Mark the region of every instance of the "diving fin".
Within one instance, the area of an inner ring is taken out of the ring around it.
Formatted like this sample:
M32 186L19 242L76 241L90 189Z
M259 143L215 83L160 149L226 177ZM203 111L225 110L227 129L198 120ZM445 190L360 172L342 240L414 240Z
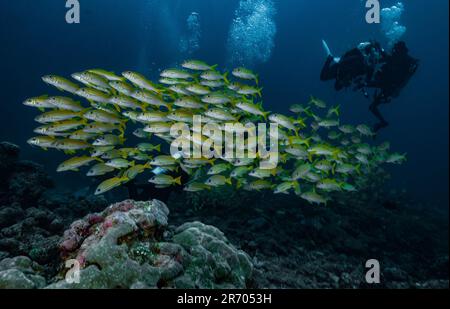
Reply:
M324 49L327 56L328 57L332 56L332 54L326 41L324 40L322 40L322 45Z
M329 47L326 41L322 39L322 45L327 56L328 57L332 57L334 62L337 63L339 63L341 59L340 57L335 57L333 56Z

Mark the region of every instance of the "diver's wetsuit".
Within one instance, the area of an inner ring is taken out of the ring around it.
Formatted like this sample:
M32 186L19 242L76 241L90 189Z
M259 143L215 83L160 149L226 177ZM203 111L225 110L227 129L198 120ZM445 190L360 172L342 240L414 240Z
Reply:
M418 65L418 61L408 55L408 50L404 42L398 42L394 47L391 54L386 53L376 41L369 43L363 43L346 53L339 61L335 61L332 55L328 56L320 77L322 81L336 80L334 88L338 91L353 86L353 91L362 91L367 98L370 98L366 89L371 88L376 89L370 109L380 122L374 126L375 132L389 125L388 122L382 116L378 108L382 104L389 103L393 97L397 97L400 91L407 83L412 76L416 72Z

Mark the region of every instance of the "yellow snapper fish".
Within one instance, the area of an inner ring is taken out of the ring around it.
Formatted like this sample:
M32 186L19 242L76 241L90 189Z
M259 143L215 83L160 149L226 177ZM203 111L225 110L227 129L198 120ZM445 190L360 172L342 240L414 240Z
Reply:
M209 109L203 114L214 119L216 119L222 121L237 121L236 117L233 116L233 115L226 111L218 108L213 108Z
M100 195L105 193L115 188L116 188L129 181L130 180L126 177L116 177L106 180L100 184L97 188L95 192L95 195Z
M46 83L57 88L58 89L62 91L65 91L74 94L76 94L80 87L76 84L65 78L59 76L53 75L47 75L42 77L42 80Z
M311 192L308 192L301 194L301 198L302 198L312 204L318 204L318 205L322 204L326 205L327 203L327 199L325 198L313 191L309 191Z
M110 99L110 95L106 93L96 89L92 88L80 88L76 93L77 95L86 99L89 101L92 101L102 103L109 103Z
M189 72L177 69L168 69L161 72L160 76L164 78L179 79L194 79L194 76L190 73Z
M176 178L171 177L173 176L167 175L162 174L160 175L156 175L152 177L149 181L149 182L154 184L156 185L167 186L175 184L180 185L181 185L181 176Z
M105 78L109 81L123 81L124 79L123 77L119 76L118 76L113 72L107 71L103 69L90 69L89 72L96 74Z
M262 103L258 105L259 104L255 104L248 102L238 102L237 104L236 102L236 107L250 114L258 116L262 116L264 119L268 119L267 118L270 113L271 112L264 112L262 109Z
M159 88L154 84L150 81L148 80L142 75L138 73L130 71L127 71L122 73L123 76L132 83L138 87L142 89L143 89L157 93L161 92Z
M61 110L54 110L42 114L36 117L35 121L42 124L58 122L82 116L82 113L69 111Z
M136 148L140 151L143 152L150 152L154 151L161 152L161 145L155 145L148 143L139 143Z
M236 68L232 71L232 75L238 78L246 80L254 80L256 83L257 84L259 83L258 76L250 70L242 67L238 67L240 68Z
M135 166L135 162L134 161L130 162L128 160L121 158L114 158L116 159L112 159L105 163L108 166L118 169L122 169Z
M215 175L220 174L226 171L230 168L230 165L228 163L224 163L222 164L214 165L208 170L207 175Z
M96 177L105 175L114 171L116 169L105 164L103 163L99 163L95 165L87 172L86 176L91 177Z
M228 78L227 80L228 72L222 74L214 70L210 70L201 73L200 76L202 79L210 81L218 81L222 80L226 82L224 83L229 83Z
M23 102L23 105L40 109L42 111L44 111L44 109L55 108L55 106L48 100L48 96L46 95L41 96L27 99Z
M53 125L49 124L51 125L46 125L38 127L33 130L34 133L41 135L45 135L51 137L66 137L70 135L70 133L58 132L57 130L53 130Z
M200 83L200 85L211 88L220 88L226 86L225 81L221 80L201 80Z
M375 135L375 134L369 126L362 124L357 126L356 129L362 136L366 136L370 137Z
M57 168L57 172L74 171L78 171L80 167L86 166L87 165L94 161L97 161L102 162L102 160L98 158L85 156L81 156L83 157L75 157L68 160L60 164Z
M259 179L250 183L246 187L247 190L253 191L272 190L274 187L274 185L269 181L263 179Z
M69 135L69 138L75 140L83 140L85 141L93 139L97 137L98 135L99 134L91 133L86 133L85 131L81 130L77 130Z
M174 106L176 106L182 108L197 109L201 109L205 108L205 103L204 105L201 101L194 97L190 96L186 96L178 99L174 102Z
M316 188L328 192L342 191L341 185L335 180L333 179L323 179L316 184Z
M138 175L142 174L146 169L150 169L151 167L150 163L148 162L145 164L138 164L131 167L124 172L123 176L124 176L131 180L135 179Z
M342 133L347 134L353 134L356 130L354 126L350 125L341 125L343 126L339 126L339 129Z
M202 97L201 101L204 103L208 104L217 105L223 105L231 102L231 99L226 95L222 93L211 93Z
M55 139L55 138L48 136L39 136L31 138L26 142L30 145L39 147L45 149L43 150L47 150L49 148L54 148L55 146L54 144L56 140Z
M153 111L151 112L144 112L136 116L136 120L140 122L146 123L165 122L169 120L170 119L166 116L169 115L165 112L157 111Z
M98 122L112 124L122 124L125 120L119 116L110 113L105 111L99 110L90 110L83 114L83 118L93 121Z
M48 101L53 107L61 110L65 110L75 112L80 112L84 110L85 109L80 103L80 102L75 101L72 99L67 97L53 96L55 97L50 97L49 96Z
M212 187L218 187L223 186L227 184L232 185L232 182L231 178L226 178L225 176L221 175L214 175L206 180L205 184Z
M170 110L171 106L167 103L162 98L157 95L152 93L152 92L145 90L138 90L134 92L133 92L131 96L132 97L144 103L154 106L158 107L158 108L162 106Z
M101 76L94 73L87 71L83 71L85 72L80 72L74 73L70 76L74 79L89 87L93 87L99 90L106 91L108 91L110 88L108 80Z
M187 60L182 63L182 67L186 69L188 69L196 71L208 71L213 70L218 66L216 65L210 66L205 62L197 60Z
M175 110L167 115L167 118L176 122L179 122L192 123L193 121L194 114L191 111L187 110Z
M188 96L192 94L187 90L186 90L184 85L178 84L174 85L171 85L168 89L174 92L179 95L181 95Z
M288 182L284 182L276 186L274 190L274 194L289 194L289 191L293 189L298 193L300 189L299 184L298 182L294 181L286 181Z
M286 116L279 114L272 114L269 116L269 120L285 128L298 132L298 128L295 125L293 120Z
M143 129L145 133L146 132L148 133L159 134L168 133L171 131L172 123L162 122L156 122L150 124Z
M101 136L96 139L93 143L92 145L95 146L114 146L123 144L125 140L123 137L116 136L111 134L106 134L108 135Z
M177 160L171 156L163 155L161 155L154 158L150 161L150 164L153 166L163 166L161 167L167 166L171 166L176 164L177 162Z
M167 78L160 78L159 81L161 84L168 85L177 85L182 84L180 85L185 85L189 84L189 81L179 79Z
M123 81L113 81L109 82L109 84L111 87L122 95L129 96L135 91L135 88L129 84Z
M48 134L51 132L55 133L60 132L65 132L82 127L86 124L86 120L78 120L70 119L68 120L62 121L48 124L40 127L35 130L35 132L38 132L44 134Z
M207 87L200 84L191 84L186 86L186 90L194 94L199 95L206 95L212 92L211 91L208 87Z
M93 146L84 141L68 139L62 139L64 140L59 140L55 141L54 146L56 149L65 151L69 153L73 153L75 151L88 149L92 147Z
M262 97L262 88L257 88L250 86L246 85L242 85L239 89L236 90L237 93L243 95L248 95L252 96L257 95L260 97Z
M145 110L145 105L141 103L134 99L127 96L112 96L110 100L110 103L114 104L122 108L129 108L134 110L138 109L143 110Z
M84 132L89 133L101 134L108 133L115 131L123 132L123 128L121 125L117 125L109 123L98 122L94 122L92 123L86 124L86 125L83 129Z
M247 175L252 169L252 167L246 166L240 166L233 169L234 170L230 173L230 177L233 178L241 178Z
M192 182L194 183L187 184L184 188L183 190L187 192L200 192L206 190L211 190L211 187L203 183Z
M326 103L319 99L313 96L311 96L310 99L310 104L311 104L319 108L322 108L323 109L327 107Z

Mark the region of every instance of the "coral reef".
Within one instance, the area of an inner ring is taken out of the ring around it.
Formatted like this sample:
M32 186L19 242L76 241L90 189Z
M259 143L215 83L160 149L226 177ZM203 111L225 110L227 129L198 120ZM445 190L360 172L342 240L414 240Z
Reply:
M60 235L71 222L87 213L105 208L107 204L105 199L91 196L77 197L70 195L63 195L53 190L53 183L42 167L34 162L19 160L20 150L18 146L3 141L0 145L0 259L22 255L28 256L37 262L54 270L56 266L55 261L58 254L58 244L60 240Z
M83 268L80 272L80 283L67 283L66 280L61 280L49 286L49 288L175 288L245 288L247 283L251 278L253 266L248 256L243 252L233 247L217 228L197 222L187 223L171 231L167 223L169 211L166 205L159 201L136 202L130 200L112 205L99 214L91 214L73 223L65 233L60 248L65 260L75 258Z

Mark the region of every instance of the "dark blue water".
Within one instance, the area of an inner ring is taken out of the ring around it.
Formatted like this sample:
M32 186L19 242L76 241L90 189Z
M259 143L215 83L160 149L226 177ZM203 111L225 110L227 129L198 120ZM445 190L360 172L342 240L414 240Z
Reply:
M44 152L26 145L26 140L33 135L35 111L20 104L25 98L45 93L58 94L39 80L42 75L52 73L65 76L92 67L100 67L118 72L128 69L139 71L151 77L158 76L158 70L179 63L185 58L198 58L225 66L230 66L230 50L227 46L230 28L240 0L131 0L81 0L81 23L77 25L66 24L64 1L44 0L37 1L15 0L0 2L0 39L1 87L0 140L7 140L20 145L24 156L45 165L52 172L64 156L55 152ZM416 197L448 208L448 157L448 108L449 102L448 79L448 0L408 0L401 21L408 29L404 37L412 55L421 61L420 69L397 99L382 109L392 126L380 133L379 140L390 140L395 151L408 153L408 164L390 169L393 175L389 186L398 189L405 189ZM325 58L320 39L326 39L335 54L341 54L360 42L375 39L388 44L378 25L368 25L365 21L364 1L344 0L305 1L301 0L276 0L272 2L277 12L272 21L277 29L267 62L256 61L252 67L261 74L261 81L264 87L264 103L268 110L287 113L289 105L306 101L311 93L333 104L342 104L344 121L356 124L375 121L367 110L368 102L361 94L349 92L335 93L332 84L319 82L319 74ZM186 21L192 12L198 13L201 27L197 50L181 51L180 40L190 38L191 33ZM58 178L66 187L89 181L74 172ZM382 1L384 6L391 6L395 1Z

